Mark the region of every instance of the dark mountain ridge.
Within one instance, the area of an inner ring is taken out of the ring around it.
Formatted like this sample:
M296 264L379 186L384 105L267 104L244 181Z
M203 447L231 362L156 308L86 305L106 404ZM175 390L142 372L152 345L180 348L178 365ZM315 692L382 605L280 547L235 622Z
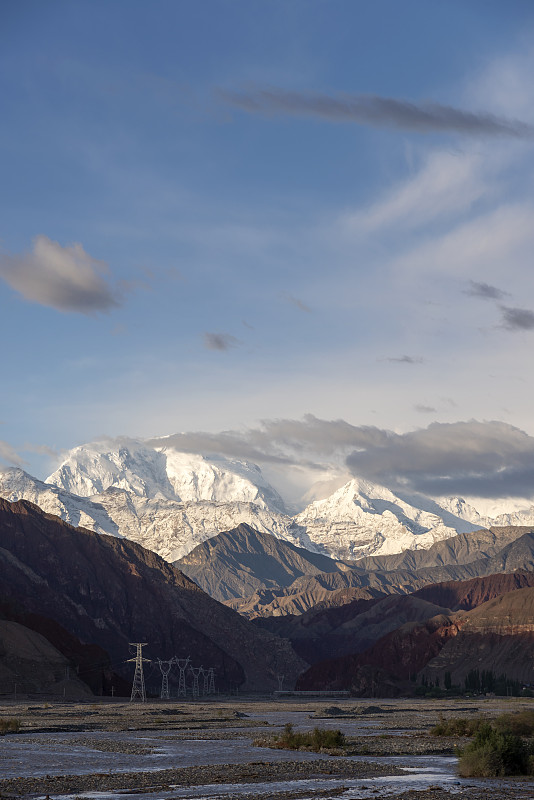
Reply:
M147 642L147 658L189 656L195 664L214 668L218 687L242 686L251 689L275 688L277 673L283 673L289 686L304 666L287 642L255 628L242 617L206 595L195 583L154 553L130 541L73 527L26 501L11 503L0 498L0 599L19 606L28 614L39 614L55 621L84 644L96 644L109 653L112 667L126 679L131 678L132 666L124 662L129 656L129 642Z
M363 652L383 636L409 622L422 622L439 614L449 614L453 611L470 610L489 600L511 591L534 586L534 572L521 571L508 574L499 574L457 582L449 582L428 585L421 589L406 595L384 595L368 600L357 600L338 607L315 607L301 615L289 615L274 617L258 617L253 620L254 624L291 641L295 651L311 664L324 660Z
M254 529L248 524L242 523L230 531L221 533L197 546L188 554L173 564L187 575L212 597L221 601L250 595L258 590L289 586L297 577L322 572L334 572L340 569L339 563L325 555L315 553Z
M340 592L340 599L347 590L356 589L377 593L398 594L410 593L429 584L451 581L458 581L505 572L534 569L534 533L531 527L517 527L463 534L436 544L427 551L408 551L398 555L360 561L349 567L348 562L343 564L345 568L340 571L301 576L288 586L283 588L257 591L253 596L225 602L230 606L249 618L260 616L279 616L283 614L301 614L319 603L327 602L332 592ZM455 558L464 555L468 558L466 563L456 562ZM382 567L398 565L389 571ZM382 568L371 571L378 563ZM474 537L474 544L469 542L470 537ZM438 563L428 566L424 566L433 561Z

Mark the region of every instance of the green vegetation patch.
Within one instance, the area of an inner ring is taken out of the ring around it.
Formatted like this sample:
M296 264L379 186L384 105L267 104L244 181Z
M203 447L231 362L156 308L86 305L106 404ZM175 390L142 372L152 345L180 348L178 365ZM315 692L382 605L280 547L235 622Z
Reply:
M470 737L475 735L479 727L484 721L482 717L458 718L453 717L446 719L440 716L440 722L430 730L430 734L434 736L459 737Z
M269 746L279 749L300 750L309 750L313 752L320 752L324 750L339 748L344 746L346 742L344 734L339 730L322 729L317 727L312 731L306 732L294 732L292 723L287 723L282 734L276 736L270 741Z
M534 711L520 711L522 712L502 714L491 722L481 717L440 719L439 723L430 731L433 736L463 736L474 737L473 741L459 751L459 772L462 777L500 777L514 775L534 775Z
M0 735L12 733L18 733L20 730L20 721L15 718L8 718L4 719L0 719Z
M473 741L460 752L459 769L460 775L464 777L500 777L512 775L530 775L534 773L533 747L531 742L526 741L519 736L509 733L499 732L487 722L479 727Z

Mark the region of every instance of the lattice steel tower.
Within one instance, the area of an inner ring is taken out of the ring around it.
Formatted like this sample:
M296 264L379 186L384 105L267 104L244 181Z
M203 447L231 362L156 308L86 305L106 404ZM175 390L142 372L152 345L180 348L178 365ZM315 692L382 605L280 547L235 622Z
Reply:
M214 668L212 666L208 671L208 677L209 681L208 688L208 694L215 694Z
M162 683L160 697L162 699L169 699L169 691L168 676L172 667L174 660L175 659L171 659L166 661L162 661L158 658L158 663L160 670L162 674Z
M175 657L174 660L179 670L179 675L178 696L186 696L186 686L185 673L188 665L190 661L190 657L184 658L180 658Z
M127 660L130 662L135 662L135 670L130 701L131 702L138 698L143 702L146 702L146 695L143 668L143 662L150 662L150 660L143 657L142 654L142 648L148 644L146 643L130 643L130 646L136 647L136 657Z
M203 676L203 688L202 693L203 695L207 695L209 690L209 671L202 668L201 669L201 673Z
M201 665L200 667L190 667L190 671L192 672L193 676L193 698L199 698L199 677L200 673L203 669Z

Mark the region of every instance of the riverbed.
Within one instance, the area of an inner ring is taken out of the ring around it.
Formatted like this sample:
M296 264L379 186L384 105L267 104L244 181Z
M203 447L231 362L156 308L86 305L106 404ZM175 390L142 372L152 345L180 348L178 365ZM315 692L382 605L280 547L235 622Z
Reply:
M24 703L0 705L0 718L15 717L21 721L21 732L0 737L0 797L12 796L62 799L118 800L133 792L141 800L245 797L249 800L332 797L356 800L381 797L432 800L461 796L477 799L534 798L534 781L478 781L458 778L454 748L457 742L440 740L427 734L440 716L459 716L480 713L490 716L532 705L527 701L467 701L369 700L304 701L265 698L222 698L187 702L167 701L142 704L95 702L90 704ZM318 727L341 729L353 745L354 754L347 757L253 746L255 740L267 741L289 722L299 732Z

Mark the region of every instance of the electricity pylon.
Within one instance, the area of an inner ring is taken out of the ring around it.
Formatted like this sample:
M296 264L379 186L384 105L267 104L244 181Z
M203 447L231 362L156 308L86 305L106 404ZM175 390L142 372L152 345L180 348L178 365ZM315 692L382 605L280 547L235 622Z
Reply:
M185 658L180 658L175 657L174 660L179 670L179 675L178 696L186 696L186 689L185 672L190 661L189 657Z
M215 694L214 670L214 669L213 667L208 669L208 678L209 682L208 687L208 694Z
M199 677L200 673L203 669L201 665L200 667L190 667L190 671L192 672L193 676L193 698L199 698Z
M130 643L130 646L136 647L136 657L127 660L130 662L135 662L135 670L130 701L131 702L138 698L143 702L146 702L146 695L143 668L143 662L150 662L150 660L143 657L142 654L142 648L148 644L146 643Z
M174 659L171 659L167 661L162 661L158 658L158 663L160 670L162 674L162 684L160 696L161 699L169 699L169 691L168 676L172 666Z

